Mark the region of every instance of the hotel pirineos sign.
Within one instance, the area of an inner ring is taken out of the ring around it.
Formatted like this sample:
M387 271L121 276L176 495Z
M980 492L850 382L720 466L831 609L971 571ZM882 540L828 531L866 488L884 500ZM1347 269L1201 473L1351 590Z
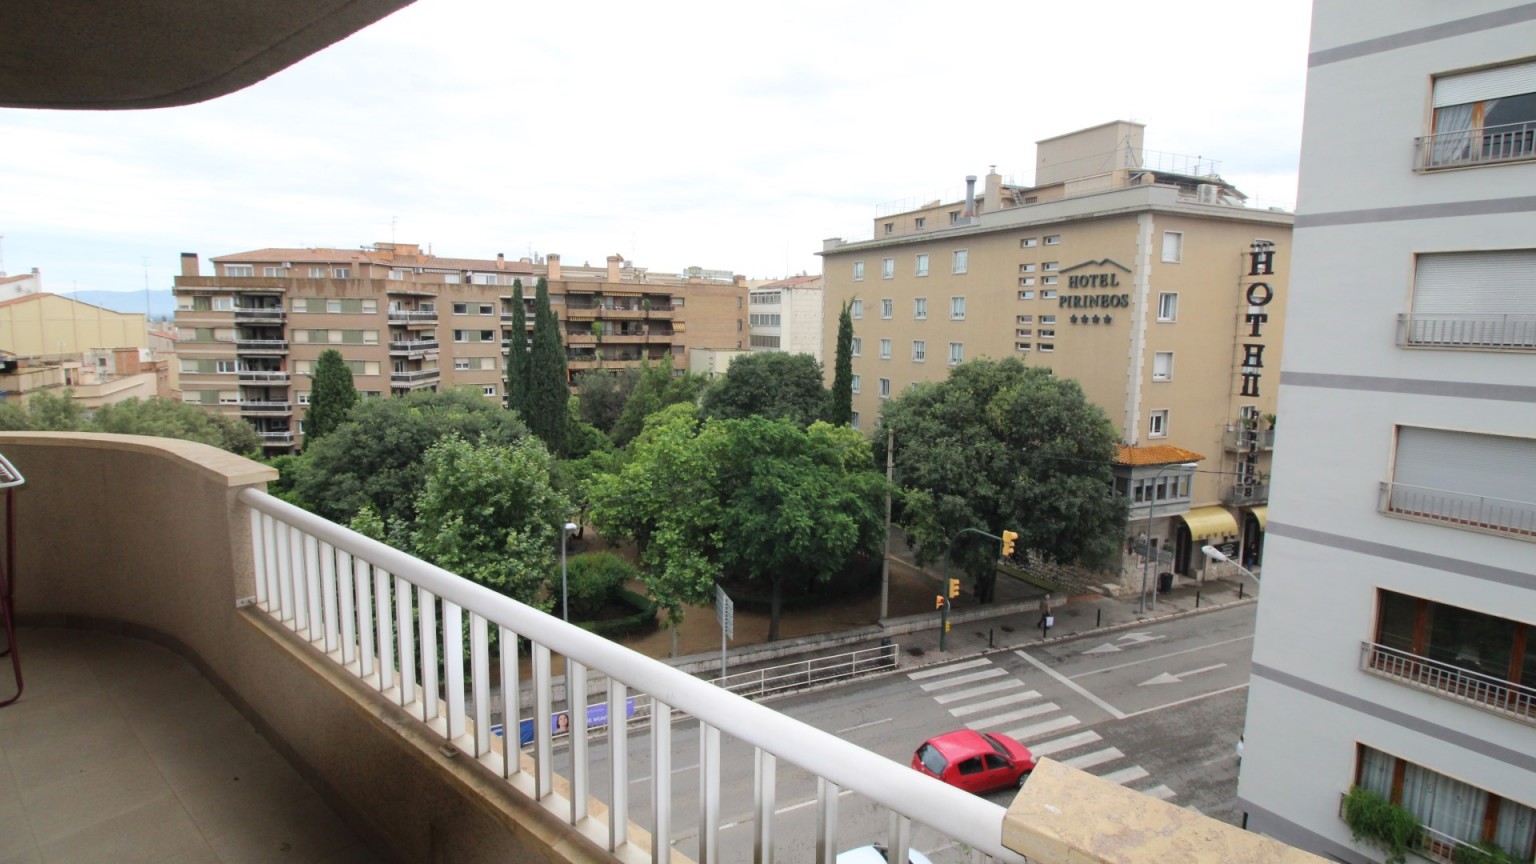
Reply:
M1130 274L1130 269L1109 258L1096 261L1088 261L1066 269L1061 272L1067 275L1067 286L1068 290L1087 289L1081 293L1062 293L1058 295L1060 309L1095 310L1072 314L1069 319L1072 324L1111 324L1113 320L1111 309L1129 308L1129 293L1108 293L1108 289L1118 289L1122 287L1119 277L1121 273ZM1073 272L1091 268L1106 272L1080 273Z
M1249 310L1243 316L1248 329L1240 336L1248 341L1242 342L1243 358L1241 364L1241 396L1259 398L1265 343L1258 341L1263 336L1262 329L1269 319L1268 313L1262 310L1275 298L1274 290L1267 282L1256 279L1245 286L1245 297ZM1249 253L1250 265L1247 278L1273 276L1274 254L1272 241L1255 240Z

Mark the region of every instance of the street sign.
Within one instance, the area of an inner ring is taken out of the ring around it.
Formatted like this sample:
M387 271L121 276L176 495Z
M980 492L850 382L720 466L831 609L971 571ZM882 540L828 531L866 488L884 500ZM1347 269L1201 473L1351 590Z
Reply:
M1216 548L1228 559L1235 560L1238 553L1236 541L1230 541L1217 544Z
M734 639L734 603L718 584L716 590L716 616L726 638Z

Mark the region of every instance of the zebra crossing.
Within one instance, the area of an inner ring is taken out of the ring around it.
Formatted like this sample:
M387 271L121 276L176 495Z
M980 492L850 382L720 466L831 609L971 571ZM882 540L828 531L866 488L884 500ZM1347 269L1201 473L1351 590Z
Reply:
M1001 732L1022 742L1036 757L1049 756L1067 765L1164 800L1176 798L1175 791L1160 783L1143 789L1138 785L1152 775L1140 765L1125 765L1126 755L1116 747L1106 745L1098 732L1083 728L1080 720L986 657L910 672L907 677L968 729Z

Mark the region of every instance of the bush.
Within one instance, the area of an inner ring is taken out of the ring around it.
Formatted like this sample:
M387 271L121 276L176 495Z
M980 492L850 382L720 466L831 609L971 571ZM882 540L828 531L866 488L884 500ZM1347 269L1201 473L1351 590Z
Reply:
M658 605L653 601L630 590L621 588L614 598L614 602L631 607L635 610L633 614L619 618L596 621L577 622L578 626L611 640L617 639L656 627Z
M611 552L599 551L579 554L569 558L567 564L567 586L571 621L586 621L598 618L609 603L615 601L626 583L638 576L634 566Z
M1357 786L1350 789L1344 800L1344 818L1356 841L1364 840L1386 853L1386 864L1403 864L1408 851L1418 846L1423 834L1421 823L1411 812L1364 788Z
M1517 864L1518 859L1497 845L1490 843L1479 843L1474 845L1461 845L1456 848L1453 854L1453 864Z

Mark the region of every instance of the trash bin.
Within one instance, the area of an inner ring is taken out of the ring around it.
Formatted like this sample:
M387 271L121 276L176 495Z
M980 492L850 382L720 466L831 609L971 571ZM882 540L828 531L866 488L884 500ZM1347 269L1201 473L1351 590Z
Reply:
M1158 574L1158 578L1157 589L1159 593L1165 593L1171 590L1173 586L1173 581L1174 577L1173 573L1164 571Z

